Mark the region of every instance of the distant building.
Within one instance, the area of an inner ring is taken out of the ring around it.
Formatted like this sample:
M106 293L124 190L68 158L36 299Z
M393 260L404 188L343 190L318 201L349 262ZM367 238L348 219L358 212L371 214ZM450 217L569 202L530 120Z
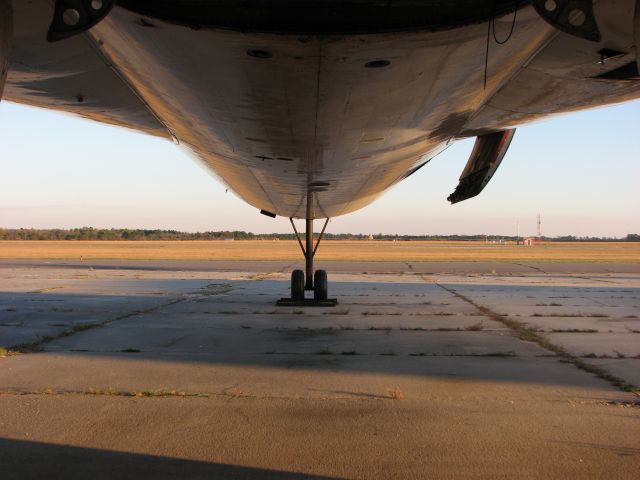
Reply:
M373 234L369 234L368 236L368 240L374 240Z
M523 242L524 245L527 246L533 246L535 245L535 241L536 239L532 237L528 238L525 238Z

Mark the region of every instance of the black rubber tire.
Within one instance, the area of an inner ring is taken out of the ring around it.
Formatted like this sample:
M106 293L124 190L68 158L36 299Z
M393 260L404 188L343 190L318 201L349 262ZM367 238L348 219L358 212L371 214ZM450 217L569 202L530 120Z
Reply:
M294 300L304 300L305 275L302 270L297 269L292 272L291 277L291 298Z
M324 270L317 270L314 274L314 300L327 300L328 296L328 281L327 272Z

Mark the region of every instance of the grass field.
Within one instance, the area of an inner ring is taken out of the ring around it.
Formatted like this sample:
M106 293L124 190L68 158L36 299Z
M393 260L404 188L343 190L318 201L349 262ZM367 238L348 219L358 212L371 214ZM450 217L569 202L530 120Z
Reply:
M415 241L407 242L377 241L323 241L318 251L317 258L322 260L351 261L391 261L414 262L441 261L542 262L599 262L640 263L640 243L546 243L531 247L470 242ZM111 259L226 260L299 260L303 257L296 241L0 241L0 259Z

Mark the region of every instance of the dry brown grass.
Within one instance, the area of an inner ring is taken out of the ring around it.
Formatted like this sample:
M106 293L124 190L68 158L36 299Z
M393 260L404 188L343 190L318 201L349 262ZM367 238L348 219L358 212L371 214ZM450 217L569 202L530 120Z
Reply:
M546 243L532 247L491 244L476 242L415 241L407 242L377 241L328 241L324 240L318 251L318 259L328 261L385 261L408 262L437 261L546 262L609 262L640 263L640 243ZM297 242L293 241L255 241L0 241L0 259L55 259L74 260L112 259L161 260L301 260L301 254Z
M391 399L397 400L401 400L405 398L404 394L399 387L396 387L388 390L388 393Z

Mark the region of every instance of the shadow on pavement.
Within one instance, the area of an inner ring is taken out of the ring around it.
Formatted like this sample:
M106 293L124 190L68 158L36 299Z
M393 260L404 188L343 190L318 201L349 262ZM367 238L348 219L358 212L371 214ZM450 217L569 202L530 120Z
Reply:
M1 476L3 480L50 479L72 479L76 478L98 480L153 478L157 480L182 478L199 479L220 479L224 478L258 480L274 479L287 480L323 479L334 478L299 473L189 460L150 455L110 451L104 450L0 438L0 454Z

